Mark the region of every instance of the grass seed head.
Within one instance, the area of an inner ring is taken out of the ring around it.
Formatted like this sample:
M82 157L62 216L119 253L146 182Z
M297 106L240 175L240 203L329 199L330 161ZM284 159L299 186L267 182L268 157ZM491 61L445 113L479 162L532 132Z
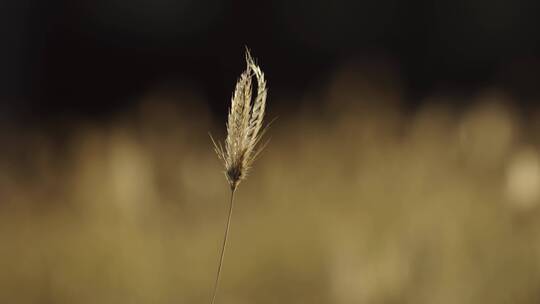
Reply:
M225 174L232 190L234 191L240 182L245 179L250 168L261 149L256 148L264 132L263 123L265 112L267 92L266 82L264 74L260 68L255 62L247 48L246 50L246 69L241 75L237 82L232 98L227 123L227 136L224 145L214 142L214 148L219 158L223 161L225 169ZM255 98L252 101L252 78L255 77L257 84L257 90Z

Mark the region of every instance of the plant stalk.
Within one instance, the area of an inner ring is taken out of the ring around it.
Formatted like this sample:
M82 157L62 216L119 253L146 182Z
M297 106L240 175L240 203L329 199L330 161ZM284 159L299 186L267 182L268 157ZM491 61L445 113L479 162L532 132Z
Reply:
M228 239L229 229L230 231L230 225L233 209L234 201L234 197L236 188L231 187L231 192L229 208L228 216L224 236L223 242L221 250L221 253L218 265L215 283L212 297L211 304L214 304L217 292L220 277L223 264L223 262L225 251Z

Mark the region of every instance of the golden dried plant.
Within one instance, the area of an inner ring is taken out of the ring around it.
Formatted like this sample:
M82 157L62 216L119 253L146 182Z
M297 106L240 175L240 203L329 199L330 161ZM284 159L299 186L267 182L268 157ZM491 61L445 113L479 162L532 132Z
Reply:
M246 50L246 60L247 66L245 71L241 75L237 83L232 99L227 124L227 136L224 144L225 148L219 143L217 143L213 140L215 150L218 156L224 163L226 176L232 190L234 191L240 182L246 178L248 171L261 149L256 150L256 147L264 132L262 128L265 111L267 92L265 77L259 66L256 65L248 50ZM257 95L252 103L252 76L255 76L257 83Z
M263 126L263 120L265 113L267 90L264 74L260 68L255 62L247 48L246 50L246 69L241 75L236 85L232 98L227 123L227 136L224 145L217 143L212 139L215 150L219 158L223 162L225 169L225 174L231 190L229 210L221 252L211 303L214 303L219 282L225 250L227 243L234 201L234 195L239 183L247 177L248 171L264 146L257 147L260 140L266 129ZM257 93L255 98L252 102L252 79L254 75L257 82Z

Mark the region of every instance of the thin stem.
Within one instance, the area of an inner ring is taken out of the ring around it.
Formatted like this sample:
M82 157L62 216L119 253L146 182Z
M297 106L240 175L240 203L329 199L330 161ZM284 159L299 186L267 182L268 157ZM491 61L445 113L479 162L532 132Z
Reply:
M230 198L229 211L226 226L223 242L221 250L221 253L218 266L216 278L212 297L211 304L214 304L218 287L221 272L222 268L225 251L227 243L230 226L231 218L233 209L235 189L231 187L231 194Z

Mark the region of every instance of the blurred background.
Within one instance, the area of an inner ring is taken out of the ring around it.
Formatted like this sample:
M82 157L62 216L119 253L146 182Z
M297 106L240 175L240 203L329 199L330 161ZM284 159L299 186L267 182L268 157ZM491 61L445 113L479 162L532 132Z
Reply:
M407 1L399 0L365 1L276 0L267 2L211 0L111 0L77 1L3 0L0 9L0 303L207 303L210 299L227 212L228 187L207 132L224 139L227 110L237 77L245 69L244 48L249 46L269 81L268 119L278 118L268 132L271 142L256 163L249 179L240 186L218 298L218 303L540 303L540 45L540 2L532 0Z

